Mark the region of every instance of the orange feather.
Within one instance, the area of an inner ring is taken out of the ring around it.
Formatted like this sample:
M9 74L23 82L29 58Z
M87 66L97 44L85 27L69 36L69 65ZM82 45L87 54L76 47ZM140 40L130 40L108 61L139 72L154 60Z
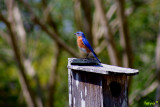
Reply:
M82 40L82 36L78 36L77 39L77 44L79 48L85 48L87 52L88 53L92 52L84 45Z

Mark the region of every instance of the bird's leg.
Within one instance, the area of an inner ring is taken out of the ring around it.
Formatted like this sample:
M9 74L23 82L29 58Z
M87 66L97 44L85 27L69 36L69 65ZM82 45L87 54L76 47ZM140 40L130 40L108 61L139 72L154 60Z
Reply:
M90 57L89 56L89 53L87 53L86 58Z

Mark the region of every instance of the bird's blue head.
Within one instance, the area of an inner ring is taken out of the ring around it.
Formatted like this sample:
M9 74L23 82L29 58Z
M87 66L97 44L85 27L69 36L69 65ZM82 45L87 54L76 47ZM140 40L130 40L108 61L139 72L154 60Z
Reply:
M77 35L75 36L80 36L85 37L84 33L82 32L77 32L73 34Z

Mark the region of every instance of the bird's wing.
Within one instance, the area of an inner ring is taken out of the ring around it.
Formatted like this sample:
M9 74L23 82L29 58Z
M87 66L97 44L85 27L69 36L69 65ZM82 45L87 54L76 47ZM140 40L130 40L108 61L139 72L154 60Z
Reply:
M86 38L83 38L82 41L84 45L88 47L88 48L93 54L96 59L101 63L97 57L93 49Z
M88 47L88 49L92 52L94 52L91 46L86 38L83 38L82 41L84 45Z

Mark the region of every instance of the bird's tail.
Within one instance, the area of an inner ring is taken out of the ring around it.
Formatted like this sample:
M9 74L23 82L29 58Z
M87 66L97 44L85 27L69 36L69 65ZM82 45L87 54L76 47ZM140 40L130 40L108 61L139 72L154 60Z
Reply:
M99 59L97 57L94 51L92 52L94 57L96 58L99 63L101 63Z

